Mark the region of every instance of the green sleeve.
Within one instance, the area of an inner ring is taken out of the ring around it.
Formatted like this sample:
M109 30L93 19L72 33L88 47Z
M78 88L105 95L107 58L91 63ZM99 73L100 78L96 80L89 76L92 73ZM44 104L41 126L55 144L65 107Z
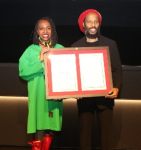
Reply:
M23 54L19 60L19 75L22 79L27 80L27 81L32 79L40 75L43 75L44 73L44 68L41 62L40 63L39 54L41 48L38 46L33 45L29 47L28 47Z

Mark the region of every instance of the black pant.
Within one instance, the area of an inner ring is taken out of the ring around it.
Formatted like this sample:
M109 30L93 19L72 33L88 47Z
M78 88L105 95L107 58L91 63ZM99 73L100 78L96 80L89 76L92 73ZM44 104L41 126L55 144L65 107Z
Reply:
M112 142L112 132L113 114L113 107L108 107L104 105L100 104L101 105L97 105L97 101L91 98L87 99L78 100L78 108L79 116L80 134L80 144L81 150L91 150L91 140L92 124L94 116L94 112L96 112L97 117L99 126L100 127L101 139L101 146L102 150L111 150L113 149ZM98 99L100 99L99 97ZM104 97L103 99L105 99Z
M45 134L50 134L52 132L49 130L36 130L36 133L33 134L33 137L42 141Z

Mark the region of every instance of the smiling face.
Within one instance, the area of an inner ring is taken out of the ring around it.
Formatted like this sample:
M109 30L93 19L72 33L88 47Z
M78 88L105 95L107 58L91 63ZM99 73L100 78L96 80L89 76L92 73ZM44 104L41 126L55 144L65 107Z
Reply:
M50 23L46 20L41 20L38 22L37 33L41 39L42 41L47 43L49 40L51 36L51 27Z
M93 35L97 33L99 26L100 26L99 21L97 14L93 13L89 13L86 17L84 21L83 26L85 29L86 30L90 33L89 34Z

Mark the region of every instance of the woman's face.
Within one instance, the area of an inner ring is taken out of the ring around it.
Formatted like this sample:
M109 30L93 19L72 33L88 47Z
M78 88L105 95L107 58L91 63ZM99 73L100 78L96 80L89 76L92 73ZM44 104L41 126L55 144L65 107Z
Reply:
M51 27L50 23L46 20L40 20L38 23L37 32L39 36L43 42L48 42L51 36Z

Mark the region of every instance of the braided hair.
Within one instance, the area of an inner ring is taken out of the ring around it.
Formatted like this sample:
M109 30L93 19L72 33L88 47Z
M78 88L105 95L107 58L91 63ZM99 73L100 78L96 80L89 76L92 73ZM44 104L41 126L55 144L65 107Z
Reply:
M44 17L40 19L39 19L35 25L35 27L33 33L33 43L37 45L39 45L39 41L38 37L39 37L37 32L38 26L39 21L44 20L48 21L50 23L51 27L51 46L49 47L54 47L58 40L57 34L54 22L48 17Z

